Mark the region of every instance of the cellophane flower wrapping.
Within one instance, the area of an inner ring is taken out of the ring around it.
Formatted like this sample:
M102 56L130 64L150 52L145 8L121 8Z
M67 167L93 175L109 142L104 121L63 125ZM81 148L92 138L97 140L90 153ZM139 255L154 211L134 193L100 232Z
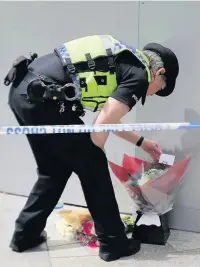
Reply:
M150 162L134 157L129 156L125 154L123 160L122 167L110 161L109 160L109 164L113 172L123 185L134 202L137 206L137 210L144 214L150 212L155 213L159 215L163 215L172 209L174 204L177 191L186 171L190 161L190 156L181 161L177 162L171 166L157 162Z

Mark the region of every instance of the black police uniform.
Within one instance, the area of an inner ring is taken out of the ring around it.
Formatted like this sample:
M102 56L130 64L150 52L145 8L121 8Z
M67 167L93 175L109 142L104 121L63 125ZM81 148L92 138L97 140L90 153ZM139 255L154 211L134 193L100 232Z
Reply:
M127 240L124 230L124 226L121 220L111 180L106 156L104 152L92 142L89 133L81 133L79 134L56 134L26 135L37 164L38 178L31 192L25 205L16 221L15 230L11 243L11 247L17 251L22 251L35 244L40 242L41 234L45 226L48 217L56 205L63 191L68 180L73 172L77 174L80 180L88 208L94 220L96 232L100 243L108 244L110 242L118 244L123 248L123 240ZM9 105L16 119L21 126L30 125L64 125L83 124L79 111L73 111L72 103L67 102L63 110L61 106L57 101L47 100L42 103L33 103L27 100L27 87L30 81L27 74L20 82L11 86L9 94ZM115 58L115 63L117 76L118 86L113 93L112 97L128 105L131 109L146 91L148 87L147 74L142 64L135 58L125 52ZM29 65L29 70L37 74L44 75L63 84L70 79L63 69L60 59L55 53L52 53L38 58ZM103 58L96 60L96 68L102 69L101 66L108 63Z

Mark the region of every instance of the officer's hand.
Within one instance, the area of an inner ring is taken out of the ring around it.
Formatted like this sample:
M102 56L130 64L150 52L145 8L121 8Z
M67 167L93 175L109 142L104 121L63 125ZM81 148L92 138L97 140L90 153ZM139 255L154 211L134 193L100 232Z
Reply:
M155 142L147 139L144 139L142 143L141 148L150 155L153 159L154 160L159 160L160 156L162 153L161 147Z

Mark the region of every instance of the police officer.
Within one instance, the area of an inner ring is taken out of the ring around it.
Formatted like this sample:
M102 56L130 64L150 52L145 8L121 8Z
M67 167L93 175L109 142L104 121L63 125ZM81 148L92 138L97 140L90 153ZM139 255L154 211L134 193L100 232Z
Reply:
M32 54L30 59L22 56L15 61L4 82L7 86L12 83L9 95L9 105L20 126L31 125L83 125L81 118L85 113L85 109L89 109L94 112L101 111L93 124L105 124L120 123L121 118L129 112L140 99L144 105L146 96L155 94L163 97L171 94L174 89L179 70L177 58L171 50L157 43L150 43L141 51L118 40L108 35L93 35L66 42L51 53L38 58L36 54ZM29 134L27 138L36 161L38 177L25 205L16 221L15 230L10 245L14 251L21 252L37 245L46 240L46 234L44 230L47 219L57 203L72 172L76 173L80 180L88 208L94 220L96 233L100 244L99 254L100 258L106 261L113 261L125 256L137 253L140 249L140 241L127 238L124 230L124 226L121 220L109 172L104 146L108 137L109 133L82 133L78 134L43 134L39 135ZM153 159L157 160L162 152L160 146L153 141L147 139L133 132L120 132L115 134L139 147L151 155Z

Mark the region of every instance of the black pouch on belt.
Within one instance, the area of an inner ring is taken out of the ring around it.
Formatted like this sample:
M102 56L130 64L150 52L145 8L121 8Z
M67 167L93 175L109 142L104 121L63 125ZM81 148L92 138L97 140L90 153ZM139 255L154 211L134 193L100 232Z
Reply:
M28 71L28 66L36 57L37 59L37 54L33 53L30 54L30 59L23 56L19 56L14 62L11 69L10 69L8 73L4 79L4 83L7 87L8 86L12 83L16 86L21 82L27 73Z

